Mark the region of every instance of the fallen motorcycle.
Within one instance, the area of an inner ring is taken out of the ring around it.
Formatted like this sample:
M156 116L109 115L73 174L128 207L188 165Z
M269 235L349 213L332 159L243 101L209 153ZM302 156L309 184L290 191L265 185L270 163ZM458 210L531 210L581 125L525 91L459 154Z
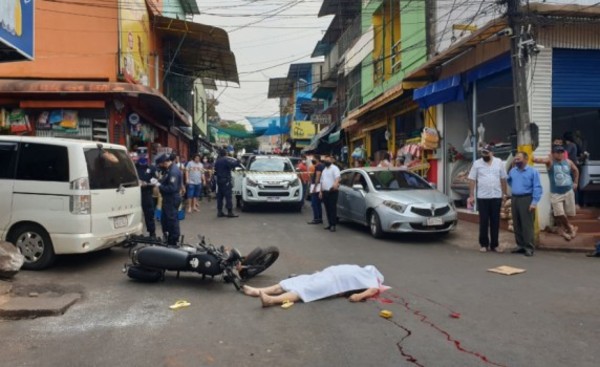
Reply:
M183 237L177 247L169 247L166 241L152 237L138 236L130 236L122 246L130 248L131 263L124 266L123 271L130 279L146 282L157 282L165 279L165 271L176 271L178 278L181 271L196 272L204 277L209 276L213 278L220 275L225 282L233 284L238 291L243 287L241 283L258 275L271 266L279 258L279 251L277 247L256 248L244 257L237 249L227 249L223 246L217 247L212 244L207 243L204 237L199 236L199 242L195 244L183 244Z

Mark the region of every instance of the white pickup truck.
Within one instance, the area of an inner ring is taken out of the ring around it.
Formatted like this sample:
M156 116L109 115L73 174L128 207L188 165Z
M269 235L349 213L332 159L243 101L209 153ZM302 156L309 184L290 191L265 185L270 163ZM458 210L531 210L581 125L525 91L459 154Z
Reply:
M234 192L242 211L246 211L251 207L266 204L288 205L300 212L304 204L302 196L302 184L291 162L287 157L275 156L255 156L250 162L247 170L239 169L235 171L233 176Z

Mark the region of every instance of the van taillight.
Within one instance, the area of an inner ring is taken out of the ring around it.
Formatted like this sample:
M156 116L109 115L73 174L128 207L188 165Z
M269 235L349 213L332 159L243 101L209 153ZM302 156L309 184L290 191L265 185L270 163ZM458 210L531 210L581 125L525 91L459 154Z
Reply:
M70 182L70 189L73 190L90 190L89 180L87 177L83 177L74 180Z
M70 212L73 214L80 215L91 214L91 195L71 195L70 200ZM77 179L70 182L70 186L71 190L78 190L78 191L90 189L89 181L87 177L84 177Z
M91 195L72 195L70 198L70 210L72 214L76 214L80 215L91 214Z

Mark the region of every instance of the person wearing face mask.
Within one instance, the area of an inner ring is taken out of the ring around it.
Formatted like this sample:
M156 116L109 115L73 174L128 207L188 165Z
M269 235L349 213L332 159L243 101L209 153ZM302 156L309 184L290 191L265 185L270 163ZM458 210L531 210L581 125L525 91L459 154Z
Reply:
M311 183L310 187L311 205L313 212L313 220L307 223L310 225L322 224L322 208L320 195L321 187L321 177L322 173L325 168L325 165L321 163L320 155L314 155L312 161L311 172Z
M481 150L481 158L476 161L473 165L468 176L469 182L470 194L468 201L471 206L475 203L475 193L477 198L477 205L479 216L479 237L480 251L485 252L489 251L496 252L500 252L499 245L499 236L500 214L503 201L506 197L507 189L507 174L503 164L499 158L494 157L491 145L486 145Z
M536 207L542 196L543 192L538 171L532 167L527 165L529 158L528 154L524 152L518 152L514 159L514 167L509 171L507 180L512 192L512 214L515 238L517 244L517 248L511 252L516 253L520 253L526 256L533 256L534 250L534 224Z
M320 178L321 190L319 194L320 199L323 201L326 211L328 226L324 229L333 232L336 232L337 216L337 203L339 192L340 180L341 174L340 170L333 162L333 157L327 156L324 162L325 168L322 173Z

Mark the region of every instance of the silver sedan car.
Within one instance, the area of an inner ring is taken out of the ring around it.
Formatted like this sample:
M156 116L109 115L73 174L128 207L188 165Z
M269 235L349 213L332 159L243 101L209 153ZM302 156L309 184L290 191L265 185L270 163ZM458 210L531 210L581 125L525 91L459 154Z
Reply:
M391 168L361 168L344 170L341 174L341 183L337 206L339 219L354 222L369 226L372 235L376 238L380 238L386 233L404 233L408 232L429 233L447 233L455 228L457 221L457 215L453 202L445 195L434 188L419 176L406 170Z

